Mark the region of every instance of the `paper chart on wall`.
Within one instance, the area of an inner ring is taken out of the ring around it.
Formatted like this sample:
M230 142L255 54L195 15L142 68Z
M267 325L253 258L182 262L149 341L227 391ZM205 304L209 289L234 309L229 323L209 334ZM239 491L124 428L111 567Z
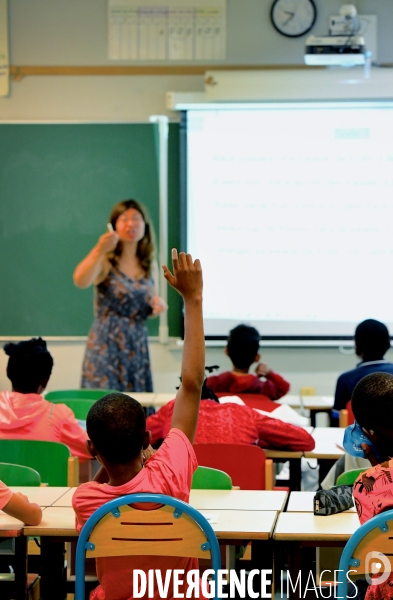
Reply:
M0 0L0 96L8 96L9 92L9 62L8 39L8 27L7 4L7 0Z
M196 61L225 59L226 53L226 0L162 0L157 0L147 6L141 6L141 0L108 0L108 57L113 60Z

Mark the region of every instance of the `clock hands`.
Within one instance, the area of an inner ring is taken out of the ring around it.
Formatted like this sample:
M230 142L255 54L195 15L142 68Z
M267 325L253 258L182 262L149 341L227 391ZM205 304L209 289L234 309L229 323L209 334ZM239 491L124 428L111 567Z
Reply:
M286 14L289 15L289 16L286 21L282 23L283 26L287 25L291 19L295 16L295 14L294 12L286 11L282 11Z

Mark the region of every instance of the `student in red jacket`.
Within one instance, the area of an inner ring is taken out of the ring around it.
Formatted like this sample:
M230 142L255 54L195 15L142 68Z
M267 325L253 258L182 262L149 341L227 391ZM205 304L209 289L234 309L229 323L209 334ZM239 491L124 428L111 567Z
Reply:
M286 423L278 419L268 417L247 406L229 402L224 404L218 403L214 398L214 394L204 385L202 389L202 397L205 398L200 405L197 430L196 429L195 443L250 444L257 444L263 448L269 448L286 449L296 451L311 451L315 445L314 440L306 430L300 427ZM174 399L147 418L146 428L151 431L152 445L156 443L167 435L170 430L175 401Z
M290 388L290 384L278 374L273 372L266 363L259 362L261 358L259 350L260 333L253 327L241 324L230 331L225 352L229 357L233 365L233 369L216 376L210 376L207 380L207 385L216 393L222 392L230 394L248 393L253 394L262 394L273 400L277 400L286 394ZM250 368L253 363L258 363L255 369L256 375L249 373Z

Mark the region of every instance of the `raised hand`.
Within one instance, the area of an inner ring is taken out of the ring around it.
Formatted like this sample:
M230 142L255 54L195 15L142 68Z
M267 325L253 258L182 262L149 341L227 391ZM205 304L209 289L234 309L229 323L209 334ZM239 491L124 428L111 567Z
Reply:
M201 300L203 284L202 279L202 271L199 259L193 260L191 255L181 252L178 256L177 249L172 249L172 253L173 275L166 265L163 265L164 276L168 283L182 295L185 300L193 298Z
M100 254L105 254L110 252L114 250L119 240L119 235L114 231L112 232L107 232L100 237L97 244Z
M259 377L265 377L270 373L270 369L268 365L265 363L259 362L255 370L256 375Z

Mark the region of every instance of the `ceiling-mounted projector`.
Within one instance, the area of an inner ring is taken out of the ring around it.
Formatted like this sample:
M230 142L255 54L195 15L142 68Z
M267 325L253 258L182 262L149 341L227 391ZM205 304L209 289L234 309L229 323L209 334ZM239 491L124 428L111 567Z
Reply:
M305 54L304 56L305 64L315 66L327 65L352 66L365 64L365 53L366 51L364 38L358 35L344 36L317 36L311 35L306 39Z
M364 65L371 55L366 51L364 38L359 34L361 29L355 5L350 4L345 4L340 7L340 14L330 18L330 24L329 35L323 36L310 35L306 40L305 53L304 57L306 65L319 66L331 66L335 65L349 67L359 65Z

